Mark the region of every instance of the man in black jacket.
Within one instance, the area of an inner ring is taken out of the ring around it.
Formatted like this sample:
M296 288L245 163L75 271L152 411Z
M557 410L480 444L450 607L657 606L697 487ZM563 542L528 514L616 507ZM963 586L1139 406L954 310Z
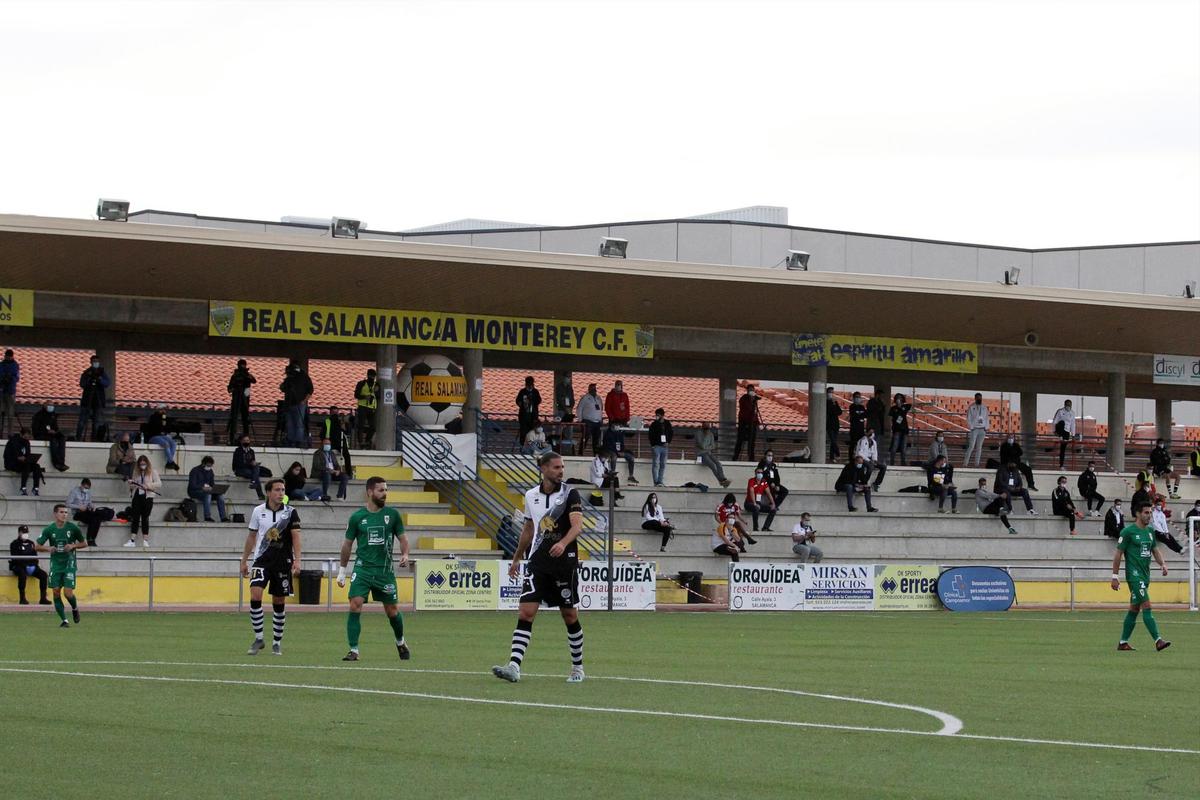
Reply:
M1010 433L1000 445L999 462L1002 466L1013 462L1024 477L1030 491L1037 491L1036 483L1031 466L1023 458L1023 451L1014 434Z
M1173 470L1171 463L1171 455L1163 439L1159 438L1150 454L1149 459L1154 478L1166 477L1164 483L1169 495L1170 499L1180 499L1179 491L1180 476L1177 471ZM1174 488L1169 484L1174 479Z
M32 419L33 436L34 440L43 440L48 442L52 463L58 471L65 471L69 469L65 462L65 435L58 429L58 416L53 405L45 404L34 415Z
M524 445L527 433L536 427L539 419L539 409L541 401L540 392L534 387L534 380L533 376L527 376L523 387L518 393L515 400L519 425L518 440L519 444Z
M1020 497L1023 501L1028 514L1036 516L1028 490L1024 486L1016 462L1008 461L998 470L994 484L993 491L998 494L1007 493L1011 498Z
M308 448L308 436L307 425L308 403L314 390L312 382L298 360L293 359L286 368L285 377L279 388L282 393L285 410L285 438L287 446Z
M261 479L272 475L270 471L257 463L255 451L251 448L251 441L249 435L243 434L240 438L239 446L234 450L232 458L232 470L235 475L250 480L250 488L255 490L259 500L264 500L265 496L262 488Z
M349 424L345 414L336 406L331 406L328 413L322 421L320 431L321 438L330 440L333 452L340 455L342 462L342 467L347 475L353 476L354 472L350 447L351 441L351 436ZM447 433L451 432L447 425Z
M853 502L855 493L864 495L868 512L878 512L871 502L870 470L861 456L855 456L853 461L844 466L835 484L835 490L845 494L849 512L858 511Z
M867 410L860 392L855 391L852 396L852 402L848 410L849 432L849 444L848 453L855 454L858 440L865 435L867 424Z
M40 593L39 605L49 605L50 601L47 597L47 586L48 574L38 566L34 542L31 540L28 526L22 524L18 529L18 536L10 544L10 555L24 557L11 559L9 563L9 569L17 577L17 581L20 605L29 605L26 595L26 584L29 577L34 577L39 581Z
M256 383L256 379L249 370L245 359L239 359L227 385L227 391L230 396L230 409L227 430L228 442L233 445L236 441L237 421L240 417L243 437L248 435L250 430L249 408L250 404L251 386Z
M20 495L28 495L27 486L30 475L33 475L33 496L39 496L39 489L44 477L44 471L37 463L31 451L27 428L22 427L10 437L5 447L3 455L3 463L4 469L18 473L21 479L20 486Z
M1121 531L1127 523L1126 517L1123 513L1121 498L1116 498L1106 515L1104 521L1104 535L1115 539L1119 537Z
M773 450L769 449L765 453L763 458L758 464L756 469L762 471L764 479L768 484L777 511L789 493L788 489L782 485L778 466L775 462Z
M951 513L957 514L958 491L953 482L953 466L949 464L945 457L939 455L927 469L927 485L931 498L938 497L938 513L945 513L944 505L946 497L951 498Z
M884 442L885 422L887 415L887 407L883 389L876 387L873 396L867 401L866 407L868 427L874 430L880 442Z
M107 403L106 392L112 381L105 372L98 355L93 355L88 369L82 372L79 381L81 392L80 407L76 430L76 441L84 441L84 435L90 420L92 440L97 439L104 424L104 409Z
M1089 515L1096 517L1100 516L1100 510L1107 498L1097 492L1097 477L1095 471L1095 461L1089 461L1086 469L1079 476L1077 484L1081 497L1085 499ZM1096 509L1092 509L1093 500L1096 504Z
M665 471L669 449L669 445L673 438L673 432L671 424L665 417L665 409L660 407L655 410L655 418L648 427L648 433L652 454L652 479L654 486L665 486Z
M826 429L829 446L829 457L831 462L840 457L840 451L837 441L840 428L839 421L843 411L840 405L835 399L833 386L826 388L827 405L826 418Z

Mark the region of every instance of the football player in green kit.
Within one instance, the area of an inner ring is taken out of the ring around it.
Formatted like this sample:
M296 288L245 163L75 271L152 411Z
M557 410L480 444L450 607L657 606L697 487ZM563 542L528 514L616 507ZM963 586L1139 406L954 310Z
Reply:
M1134 507L1135 522L1123 528L1119 535L1113 560L1111 586L1114 591L1119 590L1120 578L1118 571L1123 556L1125 560L1125 573L1130 593L1130 606L1125 618L1121 639L1117 647L1119 651L1134 651L1128 640L1136 624L1139 609L1147 629L1155 641L1155 647L1159 652L1172 644L1161 637L1154 617L1148 592L1151 556L1158 564L1164 577L1169 573L1150 524L1152 506L1148 503L1141 503Z
M55 522L43 529L35 546L36 551L50 553L50 568L48 584L53 592L53 603L60 620L60 627L69 628L62 598L64 593L72 609L73 620L77 625L81 620L74 592L76 581L76 551L88 547L87 542L80 528L68 520L68 507L64 504L57 504L54 508Z

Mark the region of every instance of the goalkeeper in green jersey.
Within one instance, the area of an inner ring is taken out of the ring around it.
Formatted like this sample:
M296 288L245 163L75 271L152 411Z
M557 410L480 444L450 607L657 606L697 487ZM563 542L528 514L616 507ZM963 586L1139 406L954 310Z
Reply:
M1130 593L1130 606L1125 618L1121 639L1117 647L1118 651L1131 651L1135 649L1128 642L1136 623L1139 609L1147 629L1155 641L1155 647L1159 652L1172 644L1161 637L1154 617L1148 592L1151 556L1157 562L1164 577L1168 571L1150 524L1152 505L1142 502L1134 506L1135 522L1123 528L1119 535L1113 560L1111 586L1114 591L1119 590L1120 578L1118 571L1123 556L1125 560L1125 575Z

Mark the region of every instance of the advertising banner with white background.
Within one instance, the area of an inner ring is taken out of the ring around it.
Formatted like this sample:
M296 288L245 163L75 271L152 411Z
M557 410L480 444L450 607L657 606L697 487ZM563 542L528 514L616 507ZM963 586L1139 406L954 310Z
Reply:
M656 563L622 560L614 563L613 610L634 611L641 610L656 611ZM608 598L607 588L608 568L606 561L581 561L579 565L579 610L607 610ZM499 561L500 584L499 605L500 610L514 610L518 609L524 574L525 565L522 561L522 570L515 579L507 576L512 561Z
M804 608L805 569L814 566L791 562L744 562L729 563L729 608L733 611L749 611L753 610L776 611L800 610Z
M831 564L808 564L804 590L804 610L873 610L875 602L875 564Z
M1164 355L1158 354L1154 356L1153 368L1153 383L1196 386L1200 386L1200 357L1196 356Z

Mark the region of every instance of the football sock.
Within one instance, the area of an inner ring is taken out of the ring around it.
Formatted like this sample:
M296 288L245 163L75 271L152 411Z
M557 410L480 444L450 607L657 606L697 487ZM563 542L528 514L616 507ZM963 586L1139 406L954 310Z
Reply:
M1124 622L1121 640L1121 642L1128 642L1130 636L1135 628L1137 620L1137 610L1131 610L1127 612Z
M523 660L526 651L530 643L532 630L532 621L518 620L517 628L514 630L511 648L510 663L519 668Z
M284 603L273 604L273 641L277 644L281 642L284 634L284 628L286 616L285 607Z
M66 622L65 607L60 597L54 597L53 604L56 612L60 618L61 621Z
M583 632L581 624L577 621L567 626L568 640L571 657L573 666L580 667L583 663Z
M253 630L256 640L262 640L264 627L264 613L262 609L262 600L250 600L250 618Z
M1143 621L1148 631L1155 641L1161 638L1159 632L1156 621L1152 614L1152 610L1148 608L1142 610Z
M76 596L70 596L66 598L72 609L77 609L78 606Z
M389 620L395 636L395 640L397 645L404 643L404 627L402 615L398 612L394 617L390 617Z
M347 617L346 627L349 646L351 650L357 651L361 632L361 612L349 611Z

